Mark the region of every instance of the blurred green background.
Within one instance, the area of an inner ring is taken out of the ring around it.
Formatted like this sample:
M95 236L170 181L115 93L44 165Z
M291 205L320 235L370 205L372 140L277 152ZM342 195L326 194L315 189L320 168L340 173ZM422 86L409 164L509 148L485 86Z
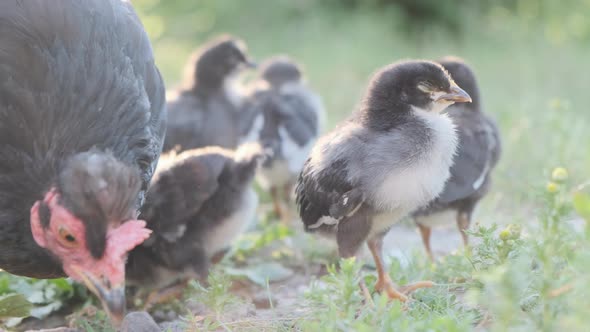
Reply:
M494 191L480 207L479 219L502 223L504 219L528 219L534 207L536 189L545 185L546 174L555 166L567 166L575 182L587 180L590 169L590 111L586 107L590 78L590 0L555 1L545 0L495 1L443 0L251 0L247 1L215 0L133 0L153 41L157 62L170 89L181 79L182 69L190 52L207 40L221 33L233 34L245 40L253 57L257 60L279 53L289 54L303 65L310 85L322 95L328 112L328 129L351 112L357 104L370 74L383 65L404 58L421 58L434 59L447 55L461 56L474 67L480 84L485 108L499 123L502 131L504 152L495 180Z

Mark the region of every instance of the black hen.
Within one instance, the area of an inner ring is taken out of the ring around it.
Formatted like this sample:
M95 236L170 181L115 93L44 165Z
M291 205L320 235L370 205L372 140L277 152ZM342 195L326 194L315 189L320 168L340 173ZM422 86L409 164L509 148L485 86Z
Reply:
M236 147L241 134L238 128L240 120L239 107L241 101L239 92L232 79L244 66L254 66L246 56L245 44L240 40L225 36L209 42L193 55L187 64L186 74L186 81L180 90L170 94L167 106L169 113L168 128L165 141L164 152L174 149L181 151L209 146L219 146L232 149Z
M443 212L449 211L456 214L456 221L465 245L468 245L468 236L465 232L470 225L473 211L479 201L488 193L491 182L491 174L499 159L501 151L501 144L499 131L494 121L485 114L482 109L480 94L475 75L469 66L461 59L453 57L446 57L439 61L452 77L472 98L472 103L454 105L448 108L448 114L456 125L459 141L457 153L450 171L451 175L442 193L427 206L413 213L414 219L419 227L426 250L430 258L433 259L430 243L431 227L445 220Z
M130 3L119 0L70 0L54 1L32 0L3 0L0 4L0 244L0 268L15 274L39 278L69 277L85 284L98 295L114 318L121 318L124 308L124 265L127 252L147 238L149 233L142 221L135 220L159 157L165 130L164 85L154 61L149 40Z
M243 232L254 219L258 198L251 185L258 166L263 160L264 156L259 146L255 144L241 145L236 152L218 147L211 147L186 151L178 155L164 156L150 188L141 215L153 232L149 240L134 250L130 255L127 267L129 281L142 285L150 285L159 288L173 283L179 279L206 277L210 263L219 259L237 235Z

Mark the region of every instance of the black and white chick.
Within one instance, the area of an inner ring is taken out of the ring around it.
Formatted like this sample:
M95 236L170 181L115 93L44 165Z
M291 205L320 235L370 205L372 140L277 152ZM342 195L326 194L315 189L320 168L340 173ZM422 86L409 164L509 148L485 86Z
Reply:
M335 236L341 257L354 256L366 240L376 264L378 278L375 289L380 292L384 291L390 299L407 300L406 294L418 288L431 286L432 282L418 282L397 290L384 267L382 252L383 238L391 226L421 206L425 205L440 194L449 175L458 140L454 125L450 118L441 112L453 103L471 101L470 96L455 83L441 65L428 61L402 61L382 68L372 78L358 112L330 133L320 138L314 147L299 178L296 190L296 199L306 231Z
M304 81L301 67L289 58L285 56L278 56L269 59L262 64L259 77L255 83L255 88L244 104L244 113L250 114L251 124L245 141L258 141L268 152L271 157L267 159L257 174L257 180L261 187L270 192L273 200L275 213L284 220L289 218L288 208L292 195L293 187L313 146L317 139L325 117L325 112L321 98L308 87Z
M428 256L433 259L430 243L431 227L455 219L465 246L468 246L468 236L465 232L469 227L474 209L478 203L490 190L491 174L500 157L501 149L501 141L498 128L494 121L483 112L478 84L473 71L462 59L454 57L446 57L438 61L449 73L454 80L472 97L472 103L454 105L448 108L448 114L455 124L458 133L459 143L453 165L450 171L451 175L445 186L444 191L428 205L414 212L413 217L419 228Z
M195 52L187 64L185 71L186 78L182 88L167 95L168 122L166 138L164 144L164 151L176 150L181 151L209 146L219 146L232 149L237 147L240 135L238 126L241 121L239 111L242 97L242 93L235 79L243 69L256 66L246 55L246 47L243 41L229 36L223 36L211 41Z
M141 211L141 216L147 223L147 227L153 231L150 238L130 254L127 266L127 277L130 284L160 289L191 278L203 279L207 276L210 265L219 261L236 237L247 229L254 220L259 198L251 186L257 169L264 160L265 156L261 147L257 144L243 144L235 151L217 147L210 147L185 151L177 155L173 154L161 157L159 166L146 196L146 202Z

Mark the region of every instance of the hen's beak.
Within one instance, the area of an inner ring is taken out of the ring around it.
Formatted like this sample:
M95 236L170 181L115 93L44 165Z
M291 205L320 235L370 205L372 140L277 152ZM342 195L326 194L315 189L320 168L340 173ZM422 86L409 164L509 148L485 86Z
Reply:
M102 281L87 273L84 273L84 282L88 288L90 290L99 298L103 306L103 308L108 314L114 326L120 325L125 315L126 307L125 288L125 284L115 285L108 280Z
M126 304L125 289L124 285L119 287L108 290L99 289L101 301L109 316L114 325L119 325L122 321L125 316L126 310Z
M472 102L472 100L469 94L462 89L458 86L458 85L454 84L451 87L450 92L441 95L434 101L440 101L445 100L443 101L462 102Z

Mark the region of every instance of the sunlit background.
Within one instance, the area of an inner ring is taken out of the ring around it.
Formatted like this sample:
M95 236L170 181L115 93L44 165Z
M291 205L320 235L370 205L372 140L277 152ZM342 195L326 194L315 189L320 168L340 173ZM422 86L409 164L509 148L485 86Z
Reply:
M494 191L481 206L478 218L499 222L505 217L525 219L529 216L534 189L544 185L545 176L554 166L567 165L575 180L584 180L590 172L589 130L590 112L586 107L590 78L590 0L557 1L547 0L486 0L478 1L456 0L327 0L258 0L242 1L220 0L134 0L153 43L157 62L170 89L179 81L188 54L208 39L222 33L229 33L244 38L253 57L257 60L279 53L289 54L304 66L310 85L320 93L328 110L328 129L351 112L358 102L370 74L381 66L402 58L421 58L434 59L447 55L461 56L474 67L480 84L485 108L500 124L503 136L503 155L495 181Z

